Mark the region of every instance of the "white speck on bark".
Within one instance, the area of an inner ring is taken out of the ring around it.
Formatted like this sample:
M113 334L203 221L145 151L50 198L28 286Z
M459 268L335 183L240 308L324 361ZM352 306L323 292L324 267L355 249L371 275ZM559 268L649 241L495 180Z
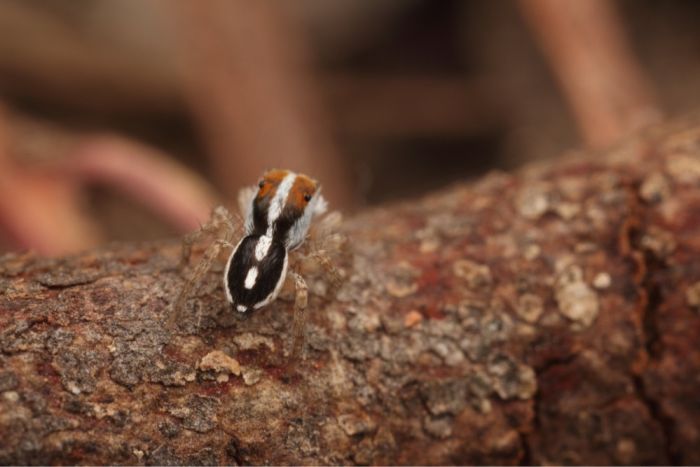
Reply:
M583 281L583 275L580 267L573 265L565 269L557 278L555 284L555 298L559 307L561 314L584 327L589 327L595 319L599 311L599 303L597 293Z

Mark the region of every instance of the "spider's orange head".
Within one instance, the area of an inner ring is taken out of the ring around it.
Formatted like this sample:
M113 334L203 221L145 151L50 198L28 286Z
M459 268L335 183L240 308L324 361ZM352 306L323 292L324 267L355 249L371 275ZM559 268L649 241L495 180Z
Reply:
M273 169L265 173L258 184L259 189L253 203L253 219L254 231L260 234L270 233L293 249L301 243L308 230L313 215L325 211L325 202L320 194L320 184L306 175L286 170Z

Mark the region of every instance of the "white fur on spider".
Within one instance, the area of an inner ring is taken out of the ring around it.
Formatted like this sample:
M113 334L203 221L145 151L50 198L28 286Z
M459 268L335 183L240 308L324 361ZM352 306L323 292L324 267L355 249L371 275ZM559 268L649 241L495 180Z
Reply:
M271 228L268 228L268 232L264 235L260 237L256 245L255 250L255 257L257 261L262 261L267 254L271 245L272 241L272 235Z
M293 172L289 172L281 181L273 198L270 202L267 221L268 231L271 234L272 227L282 212L292 187L297 177L297 174Z
M318 192L310 201L302 216L297 220L291 228L288 234L286 248L289 250L293 250L302 244L310 227L313 218L324 213L327 208L327 203L323 196Z
M255 285L258 274L258 269L255 265L249 269L244 282L244 287L247 289L252 289Z

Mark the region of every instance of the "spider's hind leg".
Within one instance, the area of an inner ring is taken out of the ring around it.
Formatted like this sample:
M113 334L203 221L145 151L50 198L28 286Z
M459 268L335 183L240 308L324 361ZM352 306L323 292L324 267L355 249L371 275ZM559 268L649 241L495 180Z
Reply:
M179 293L168 316L167 325L169 329L174 329L185 314L185 308L187 300L198 287L201 281L210 269L224 247L233 247L231 240L240 228L241 223L236 221L226 208L219 206L213 210L212 215L208 222L195 231L185 237L183 241L180 266L184 268L189 262L193 245L206 234L218 234L223 237L216 240L206 249L202 258L186 281Z
M203 257L197 265L191 275L186 281L179 293L175 301L168 320L168 327L173 329L185 314L185 307L187 301L198 287L204 277L211 268L213 264L218 257L223 247L234 247L227 240L216 240L206 250Z
M199 241L202 237L208 234L213 235L222 232L222 239L230 243L234 236L241 228L242 222L236 218L223 206L217 206L213 210L209 220L197 230L186 235L183 240L181 253L180 266L182 268L189 264L193 245Z

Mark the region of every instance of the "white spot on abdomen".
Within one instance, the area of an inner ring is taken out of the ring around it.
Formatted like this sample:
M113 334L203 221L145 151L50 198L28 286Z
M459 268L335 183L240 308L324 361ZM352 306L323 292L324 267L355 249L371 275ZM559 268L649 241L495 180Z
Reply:
M257 261L262 261L267 254L270 248L272 240L272 236L267 234L260 237L256 245L255 250L255 257Z
M254 286L257 278L258 272L258 268L254 266L249 269L245 279L244 286L247 289L252 289Z
M247 309L247 307L243 305L237 305L237 311L242 313L246 311Z

